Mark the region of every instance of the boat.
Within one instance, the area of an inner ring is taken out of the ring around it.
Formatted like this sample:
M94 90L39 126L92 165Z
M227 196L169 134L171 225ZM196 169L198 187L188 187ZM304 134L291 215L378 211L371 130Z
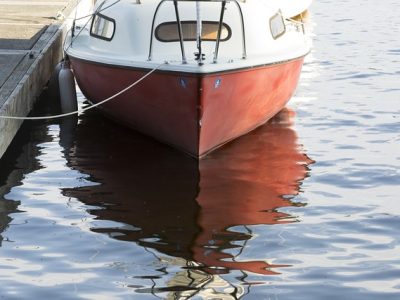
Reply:
M228 142L247 133L266 122L283 108L292 96L298 83L304 59L310 49L303 23L291 19L284 15L278 1L254 0L209 0L195 1L173 0L104 0L97 1L89 18L85 23L74 22L71 31L66 39L64 49L77 83L83 93L92 104L100 104L100 109L113 119L197 158L201 158ZM294 11L296 13L308 7L303 7ZM106 103L103 99L113 99Z

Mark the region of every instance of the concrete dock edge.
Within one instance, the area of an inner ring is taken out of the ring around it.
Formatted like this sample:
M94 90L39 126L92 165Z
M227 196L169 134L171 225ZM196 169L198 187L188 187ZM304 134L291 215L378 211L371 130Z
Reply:
M33 59L34 61L27 69L25 73L2 105L0 103L0 116L16 116L23 117L27 116L33 107L35 102L50 78L57 63L61 61L62 57L62 43L68 29L66 21L62 23L56 23L49 26L41 35L29 53L24 59L29 60ZM18 131L23 122L22 120L6 119L0 118L0 159L4 154ZM71 0L68 5L64 8L63 13L68 16L72 10L76 1Z

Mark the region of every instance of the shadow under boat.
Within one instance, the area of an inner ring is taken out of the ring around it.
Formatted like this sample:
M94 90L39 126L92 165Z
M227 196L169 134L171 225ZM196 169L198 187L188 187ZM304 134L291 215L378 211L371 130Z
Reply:
M305 205L291 200L300 190L301 181L307 176L308 166L312 161L299 149L296 132L291 128L294 112L284 110L269 122L256 130L226 145L202 160L198 161L175 150L132 131L119 126L94 113L82 119L73 135L62 131L60 144L67 145L65 151L69 166L91 176L92 180L101 184L92 186L73 189L65 189L63 193L93 207L89 212L100 222L90 230L121 240L132 241L143 247L154 249L160 253L195 263L196 267L212 274L228 273L232 270L248 271L260 274L278 274L277 269L283 265L271 265L264 261L240 261L240 253L245 250L247 241L253 238L249 225L295 223L295 218L278 210L283 207ZM102 220L117 222L118 226L102 226ZM232 227L244 228L240 232Z

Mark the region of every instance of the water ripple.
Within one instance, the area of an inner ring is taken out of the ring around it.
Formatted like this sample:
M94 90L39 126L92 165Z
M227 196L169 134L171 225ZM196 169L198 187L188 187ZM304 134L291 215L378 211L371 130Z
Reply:
M0 299L205 299L313 299L400 300L400 238L398 233L400 226L400 154L399 59L399 1L387 0L378 5L372 0L358 2L325 0L313 2L306 31L311 32L313 48L304 65L301 80L289 107L270 123L220 149L199 164L178 152L106 120L95 112L81 115L73 131L65 130L65 123L37 122L24 124L5 160L0 161ZM54 99L49 98L39 105L37 114L57 111ZM83 95L79 92L79 106L86 106Z

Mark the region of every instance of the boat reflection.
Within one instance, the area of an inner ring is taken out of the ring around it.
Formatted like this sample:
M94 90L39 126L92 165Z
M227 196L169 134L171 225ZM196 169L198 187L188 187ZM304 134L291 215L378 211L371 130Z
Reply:
M8 201L1 198L0 197L0 247L2 246L3 238L1 234L4 230L5 231L9 224L12 220L8 213L10 213L14 212L16 210L17 204L15 201Z
M135 242L144 247L154 249L159 253L185 260L191 263L190 267L211 274L220 274L236 270L261 274L276 274L279 267L260 260L241 261L240 256L246 249L246 242L253 238L249 225L287 223L297 221L294 217L279 211L281 207L304 205L290 200L299 193L300 182L307 176L307 166L312 162L299 148L295 131L291 128L293 112L284 110L267 124L239 139L230 143L199 162L176 151L132 131L127 130L93 114L88 118L83 118L76 128L75 136L61 134L73 138L76 142L60 141L64 145L71 145L65 151L69 166L91 176L98 185L74 189L64 189L64 195L78 199L84 203L96 207L90 211L98 222L90 230L108 234L113 238ZM109 226L104 220L118 225Z
M303 206L304 204L289 200L298 194L300 182L307 176L307 166L312 162L305 154L300 152L296 134L291 127L294 111L284 110L268 123L253 132L248 134L236 142L230 144L200 163L200 192L196 200L201 207L198 219L198 223L202 229L196 240L193 250L195 261L199 261L207 266L218 266L219 272L231 269L244 270L262 274L275 274L274 269L283 266L269 264L263 261L237 261L241 258L226 253L226 249L233 249L232 242L241 240L246 241L252 237L251 230L246 226L251 225L288 223L298 221L293 217L278 210L282 207L293 206ZM229 229L235 226L245 226L247 233L240 233ZM244 251L240 249L235 252Z

